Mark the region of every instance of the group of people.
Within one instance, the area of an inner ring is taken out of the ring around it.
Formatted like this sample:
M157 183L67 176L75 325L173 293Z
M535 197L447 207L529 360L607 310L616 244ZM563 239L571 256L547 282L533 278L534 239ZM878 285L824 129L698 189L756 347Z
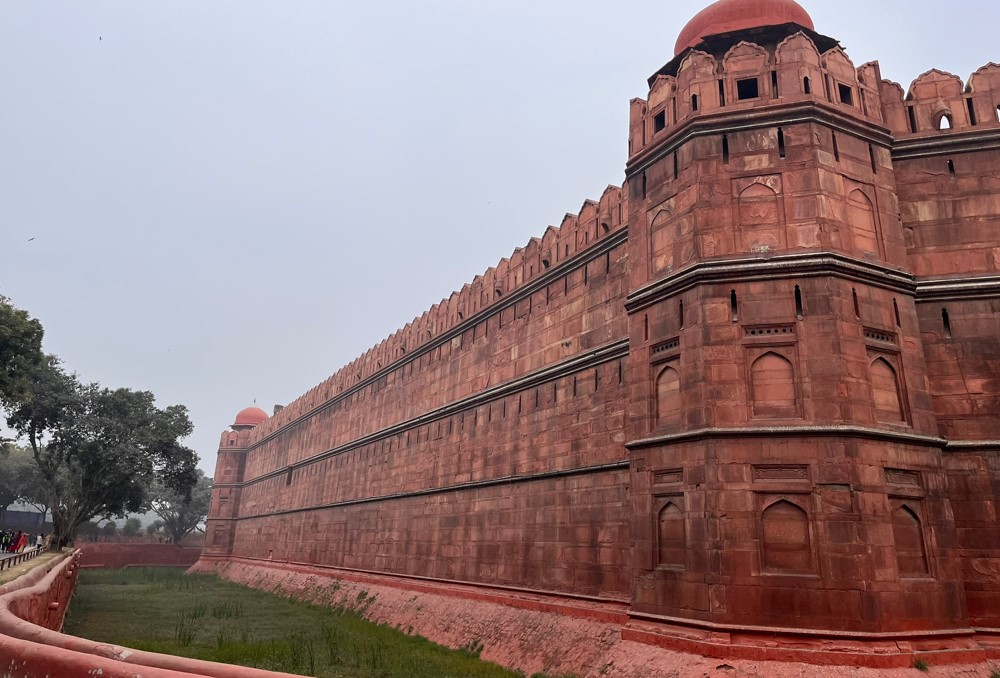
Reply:
M38 534L33 536L26 532L19 531L13 532L8 530L0 534L0 552L7 553L21 553L26 549L31 547L44 548L48 541L48 537L43 534Z

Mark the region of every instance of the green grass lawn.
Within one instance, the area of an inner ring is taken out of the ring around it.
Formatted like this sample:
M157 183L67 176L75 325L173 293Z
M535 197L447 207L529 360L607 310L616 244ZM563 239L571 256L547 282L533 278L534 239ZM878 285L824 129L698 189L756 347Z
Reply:
M66 633L95 640L144 650L312 676L374 678L513 677L520 674L480 660L475 644L467 650L450 650L418 636L364 620L359 612L368 600L362 593L353 609L319 607L234 584L209 575L184 575L181 568L129 568L121 570L82 570L64 629Z

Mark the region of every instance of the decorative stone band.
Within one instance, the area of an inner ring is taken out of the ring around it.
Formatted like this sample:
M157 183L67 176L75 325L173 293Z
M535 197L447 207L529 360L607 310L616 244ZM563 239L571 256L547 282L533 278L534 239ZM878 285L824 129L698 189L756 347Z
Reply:
M833 276L879 287L904 294L914 294L917 287L914 276L901 270L835 253L817 252L811 253L723 260L697 263L631 293L626 301L626 309L631 313L647 307L666 297L681 293L698 285L824 275Z
M916 302L920 303L924 302L992 298L1000 298L1000 276L993 276L988 275L968 278L952 279L917 280Z
M929 447L944 448L949 442L943 438L907 432L846 425L825 425L807 426L707 428L670 434L631 441L625 444L627 449L634 450L693 441L724 438L781 437L848 437L887 441Z
M626 357L628 353L629 343L627 337L548 366L507 382L483 390L469 397L454 401L424 414L372 433L308 458L246 481L243 486L285 474L290 470L309 465L380 440L402 433L477 406L483 405L507 396L607 362Z
M977 152L1000 149L1000 129L993 129L959 132L943 135L936 131L932 131L926 136L895 141L892 147L892 160L901 160L965 152Z
M642 172L664 157L674 152L681 146L696 138L749 130L791 126L796 124L817 123L887 148L893 147L893 139L887 129L846 113L833 105L822 101L809 101L790 104L782 103L749 110L729 111L695 117L675 129L658 144L651 144L630 159L626 167L626 177Z
M571 258L554 265L545 273L512 291L505 297L474 314L379 370L316 407L269 434L254 441L248 448L252 450L324 410L364 389L398 369L460 336L478 324L538 292L570 273L611 252L624 244L628 240L627 225L624 225Z
M240 521L270 516L294 514L348 506L382 502L497 486L541 481L551 479L627 470L630 464L627 460L618 462L582 467L576 467L532 474L513 475L476 481L446 485L407 492L403 492L357 498L290 509L267 511L255 514L243 515L229 520Z

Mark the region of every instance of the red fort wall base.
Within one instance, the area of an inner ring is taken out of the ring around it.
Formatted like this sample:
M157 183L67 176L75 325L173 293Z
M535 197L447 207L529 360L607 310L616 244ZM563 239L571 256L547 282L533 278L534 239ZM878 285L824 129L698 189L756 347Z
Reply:
M709 654L899 667L921 651L939 662L976 661L995 654L1000 618L1000 193L1000 65L987 64L967 80L932 69L906 90L882 78L877 62L855 66L836 40L817 32L805 11L791 0L721 0L687 24L672 59L649 78L648 98L632 100L625 181L515 252L275 415L248 407L222 436L201 567L271 581L274 562L390 578L387 586L460 586L504 596L511 606L533 596L619 611L623 637Z

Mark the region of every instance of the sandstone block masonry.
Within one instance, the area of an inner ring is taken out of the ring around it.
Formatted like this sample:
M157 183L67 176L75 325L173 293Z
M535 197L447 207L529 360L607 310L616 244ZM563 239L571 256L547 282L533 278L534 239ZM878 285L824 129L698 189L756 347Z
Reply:
M721 0L689 22L673 58L649 79L649 97L632 101L625 185L608 191L366 353L274 416L241 413L233 430L222 435L202 565L273 561L563 596L626 607L636 636L737 643L786 635L801 646L816 638L866 640L936 638L937 648L978 649L1000 625L1000 460L1000 65L986 65L968 80L930 70L905 90L881 78L877 62L856 67L836 40L816 32L804 10L791 0Z

